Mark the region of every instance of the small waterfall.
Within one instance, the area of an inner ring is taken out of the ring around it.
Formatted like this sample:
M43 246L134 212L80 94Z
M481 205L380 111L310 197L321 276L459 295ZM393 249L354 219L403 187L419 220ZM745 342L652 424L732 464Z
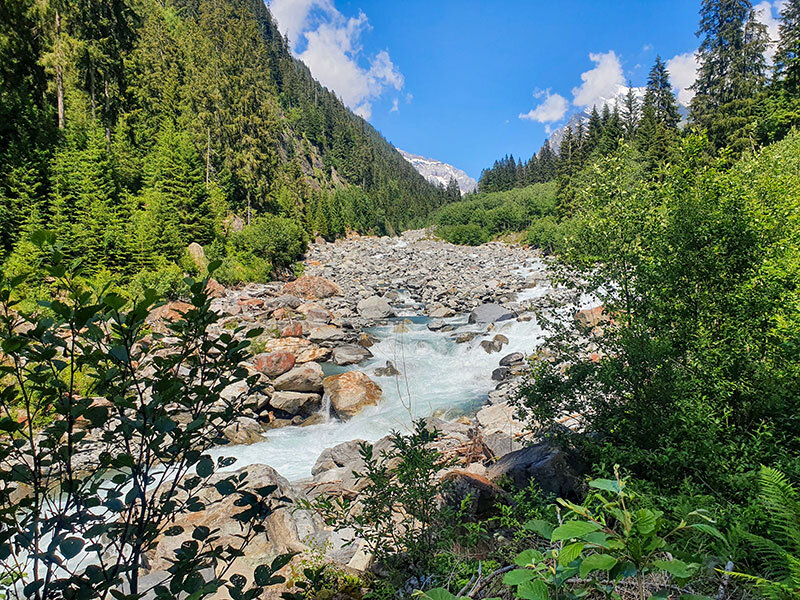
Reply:
M327 424L333 420L331 408L330 394L326 392L323 394L321 406L319 413L324 417L324 422Z

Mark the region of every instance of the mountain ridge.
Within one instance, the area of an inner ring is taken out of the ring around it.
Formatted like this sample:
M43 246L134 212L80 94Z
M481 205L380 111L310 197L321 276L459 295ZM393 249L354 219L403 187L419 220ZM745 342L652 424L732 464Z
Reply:
M428 181L436 185L446 187L449 183L451 179L455 179L457 183L462 196L475 190L477 186L477 181L462 170L445 162L408 152L397 147L397 150L403 158L407 161Z

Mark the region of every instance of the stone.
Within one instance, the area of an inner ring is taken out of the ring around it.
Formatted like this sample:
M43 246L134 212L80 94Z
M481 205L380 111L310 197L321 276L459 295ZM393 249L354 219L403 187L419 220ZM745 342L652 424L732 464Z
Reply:
M573 318L576 324L580 327L587 330L594 328L602 324L610 323L610 318L606 312L604 307L602 305L596 307L578 310L574 313Z
M318 343L323 342L343 341L347 337L345 332L341 329L333 325L323 325L321 326L312 328L309 333L308 339L312 342Z
M295 365L296 360L294 355L290 352L263 353L256 356L253 361L255 368L260 372L270 378L275 378L291 370Z
M322 277L304 275L294 281L287 284L282 288L282 293L298 296L308 299L322 299L331 297L344 295L342 289L335 283Z
M512 436L519 436L525 431L525 424L518 420L515 415L516 409L507 402L497 404L484 406L477 413L476 418L481 428L484 435L495 431L501 431Z
M507 309L500 305L494 304L481 304L472 311L469 316L469 322L481 324L498 322L512 319L516 317L516 313Z
M382 396L382 389L364 373L357 371L350 371L345 373L326 377L323 382L324 392L329 395L332 408L340 419L348 420L360 412L367 406L377 405Z
M292 322L283 327L280 332L280 336L284 338L291 337L302 337L303 333L303 327L302 323L298 322Z
M323 389L323 371L319 364L312 362L308 362L293 368L276 379L274 383L274 387L276 391L315 392L321 392Z
M349 467L353 470L359 471L363 467L364 463L360 454L360 446L364 440L351 440L326 449L321 453L311 471L312 475L315 476L324 471L339 467Z
M297 312L305 316L308 321L327 324L333 319L333 315L323 306L315 302L308 302L297 307Z
M522 362L524 359L524 354L517 352L506 355L500 361L500 366L508 367Z
M348 344L334 348L332 354L334 363L340 366L344 366L359 363L374 356L368 349L360 345L354 344Z
M292 415L299 415L304 417L308 417L320 410L322 398L320 394L289 391L275 391L270 400L270 404L273 408Z
M514 439L514 437L501 431L495 431L482 436L482 440L486 448L488 448L494 458L499 458L509 453L522 448L523 446L522 442Z
M275 304L280 307L287 307L293 309L297 309L304 303L303 299L293 295L289 294L283 294L275 299Z
M225 387L220 393L222 399L230 402L241 397L249 392L249 388L248 384L245 380L241 380L232 383Z
M454 311L450 308L439 305L429 311L428 316L431 318L436 319L449 318L454 316Z
M491 377L493 381L502 381L507 378L510 374L510 369L507 367L500 367L492 371Z
M396 314L394 310L391 306L384 298L377 296L372 296L358 302L357 306L357 310L360 316L367 319L377 320L392 317Z
M203 246L196 242L191 242L187 248L187 252L192 262L196 267L198 272L202 274L206 273L209 264L204 252Z
M166 323L171 323L180 320L186 313L195 308L191 304L180 301L173 301L152 310L147 317L145 322L155 331L159 333L166 333L168 330Z
M305 339L298 337L287 337L283 338L278 338L268 339L264 341L264 349L266 353L275 352L289 352L294 354L296 364L300 364L315 361L325 361L330 354L330 349L320 347Z
M219 282L212 278L209 278L205 290L208 295L213 298L225 298L227 294L226 288L219 283Z
M585 468L577 456L550 443L545 442L511 452L501 457L487 472L487 478L494 482L504 479L510 480L517 489L526 489L531 481L535 481L544 494L575 500L581 496L582 483L581 474Z
M446 505L458 510L463 509L475 517L481 518L489 516L495 509L499 502L506 499L506 493L497 485L484 476L464 470L455 470L447 473L442 477L442 481L445 485L444 501Z
M255 443L261 442L265 439L261 434L263 430L261 425L254 419L247 417L240 417L223 429L223 434L232 444L241 445L249 445Z
M464 332L457 336L455 342L461 344L470 342L476 337L476 333L472 332Z
M431 331L439 331L445 329L445 323L438 319L434 319L427 324L427 328Z
M186 511L175 514L170 524L184 529L181 534L169 536L162 534L146 557L150 573L166 571L172 564L177 550L184 544L191 541L193 532L198 525L210 528L215 533L209 541L213 548L237 547L241 545L242 523L234 517L245 512L249 507L239 505L239 493L221 497L213 486L217 483L232 476L238 481L242 476L243 489L252 491L271 485L277 486L270 498L273 508L264 521L265 531L256 535L246 547L244 555L236 559L229 572L244 572L252 574L256 566L270 562L279 554L302 552L307 549L303 540L309 539L324 529L324 524L319 516L311 511L303 510L298 506L299 496L289 482L269 466L254 464L235 472L214 473L207 485L197 492L198 500L206 508L195 512ZM186 494L179 486L178 497L174 499L179 505L185 500Z
M389 377L398 376L402 374L395 366L392 362L387 360L384 367L380 367L375 369L375 375L379 377Z

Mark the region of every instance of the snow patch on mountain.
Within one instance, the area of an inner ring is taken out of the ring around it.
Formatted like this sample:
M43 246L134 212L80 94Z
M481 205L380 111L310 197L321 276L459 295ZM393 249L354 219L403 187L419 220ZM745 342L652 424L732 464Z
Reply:
M398 152L428 181L437 185L447 186L451 179L455 179L459 187L462 196L475 190L477 186L476 180L468 175L463 171L449 164L433 159L422 156L409 153L398 148Z

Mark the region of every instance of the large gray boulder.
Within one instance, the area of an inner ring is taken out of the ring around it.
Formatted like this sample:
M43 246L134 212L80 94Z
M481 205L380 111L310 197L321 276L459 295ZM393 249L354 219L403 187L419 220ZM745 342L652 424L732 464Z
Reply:
M360 454L360 446L363 440L351 440L326 449L321 453L311 471L312 475L316 476L320 473L327 470L339 467L348 467L352 470L358 471L363 468L364 464Z
M291 415L310 416L321 408L321 395L316 393L310 393L290 391L275 391L269 401L272 407Z
M360 345L354 344L347 344L333 349L333 360L336 365L344 366L359 363L373 356L372 352Z
M583 466L577 456L550 443L540 443L504 455L487 471L487 478L492 481L509 480L519 489L527 488L531 481L535 481L543 493L569 499L578 499L581 495L582 481L580 474L583 470Z
M322 383L324 374L320 365L314 362L308 362L293 368L276 379L274 383L275 390L280 391L311 392L317 393L322 391L323 387Z
M512 319L516 317L516 313L497 304L482 304L475 308L469 315L469 322L472 323L482 324L498 322Z
M357 309L360 316L364 318L377 320L392 317L396 314L394 310L388 302L384 298L377 296L372 296L360 301L357 305Z

